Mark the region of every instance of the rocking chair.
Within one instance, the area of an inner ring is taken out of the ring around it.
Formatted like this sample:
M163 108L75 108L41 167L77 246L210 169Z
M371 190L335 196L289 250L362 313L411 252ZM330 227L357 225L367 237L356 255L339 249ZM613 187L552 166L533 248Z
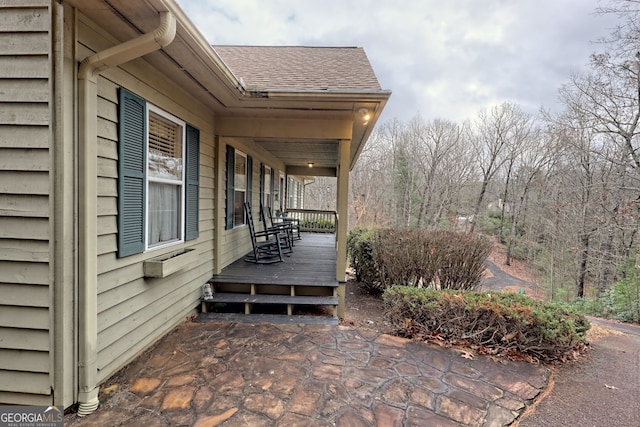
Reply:
M286 213L280 214L275 221L270 207L267 207L267 213L270 220L273 224L277 224L282 223L287 224L291 227L292 237L296 240L301 240L300 227L300 222L298 218L291 218L285 217Z
M253 252L246 257L244 261L260 264L269 264L284 261L280 243L281 239L279 231L266 231L256 232L253 221L250 204L245 201L244 206L252 242Z
M265 231L276 232L280 232L281 243L282 249L289 253L293 251L294 242L293 229L291 224L282 222L278 223L274 223L269 215L270 211L268 207L264 208L261 203L260 208L260 216Z

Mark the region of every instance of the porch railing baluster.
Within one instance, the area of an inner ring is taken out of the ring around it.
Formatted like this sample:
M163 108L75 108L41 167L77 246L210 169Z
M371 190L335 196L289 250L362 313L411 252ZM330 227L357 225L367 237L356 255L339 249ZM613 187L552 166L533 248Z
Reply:
M289 217L298 219L300 223L300 231L309 232L332 233L336 233L337 223L337 214L335 211L323 210L297 209L287 209L286 213Z

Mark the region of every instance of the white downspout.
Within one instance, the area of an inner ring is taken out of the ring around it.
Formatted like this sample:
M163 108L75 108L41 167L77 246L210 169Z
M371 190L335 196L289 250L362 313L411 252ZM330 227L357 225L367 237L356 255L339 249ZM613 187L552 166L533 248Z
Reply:
M78 415L83 416L91 413L99 406L97 379L97 148L97 81L99 73L108 68L115 67L164 47L172 42L176 33L176 21L174 15L169 12L160 12L160 24L157 29L88 57L80 64L78 76L79 104L79 149L78 192L79 256L78 357L78 400L79 404Z

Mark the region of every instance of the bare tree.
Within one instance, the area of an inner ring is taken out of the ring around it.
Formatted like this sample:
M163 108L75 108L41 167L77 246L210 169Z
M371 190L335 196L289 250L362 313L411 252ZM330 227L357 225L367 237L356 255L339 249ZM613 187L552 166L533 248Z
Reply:
M529 193L536 180L540 180L547 174L546 170L554 165L559 159L560 145L545 132L538 129L531 129L526 134L518 154L516 162L516 184L513 191L512 218L509 234L506 240L506 254L505 265L511 265L513 247L516 237L518 228L525 229L525 220L528 208Z
M447 142L449 146L439 165L439 172L435 181L434 191L436 195L431 204L435 210L432 215L431 223L433 227L441 227L445 224L444 219L449 225L454 224L460 212L467 212L469 203L464 191L469 188L474 174L474 164L471 146L465 136L469 134L466 130L469 126L469 122L465 122L452 128ZM453 126L452 122L447 126Z
M513 172L519 165L520 158L527 149L527 146L536 143L531 137L533 130L533 122L531 116L521 111L518 107L514 106L510 132L506 142L504 161L505 176L502 197L502 201L499 230L499 238L501 242L505 243L504 228L507 207L510 206L513 226L515 226L515 203L509 203L510 199L509 191ZM510 255L507 253L507 265L510 265Z
M605 15L614 15L617 19L618 23L608 36L599 40L608 47L611 53L618 57L626 58L633 57L640 49L640 0L610 0L608 4L597 8L595 12Z
M392 203L389 188L392 186L390 172L392 166L391 161L392 140L388 139L394 135L389 133L387 126L381 126L372 135L369 142L365 147L350 175L350 225L354 226L367 225L387 225L389 221L390 206Z
M617 14L622 22L605 42L609 51L592 55L590 73L572 75L568 84L560 89L560 99L566 109L555 117L545 116L547 126L543 129L517 105L506 102L480 112L473 122L460 124L440 119L425 121L418 115L406 124L394 119L377 128L352 175L351 214L354 224L372 224L434 228L457 225L458 214L474 217L470 231L474 230L489 198L501 199L498 235L507 245L506 264L524 251L514 249L531 248L528 254L547 275L554 295L569 300L573 295L584 296L591 286L603 291L616 280L622 259L636 253L640 219L640 59L640 0L613 0L599 12ZM569 294L566 284L576 286Z
M580 216L578 267L576 283L578 296L583 296L587 280L596 281L598 290L606 289L615 276L614 266L619 263L622 256L630 254L638 230L636 217L639 212L635 200L639 198L640 156L639 128L640 122L640 49L640 15L639 2L630 0L618 0L598 10L602 13L616 13L621 19L620 24L605 41L608 49L605 53L592 54L589 73L572 75L569 83L560 89L560 98L567 108L564 118L568 119L567 128L588 136L588 143L583 139L574 154L582 167L579 174L582 179L582 211Z
M450 174L446 167L451 165L454 159L463 163L466 159L460 157L461 140L463 136L462 127L448 120L436 119L423 126L419 135L419 142L415 151L417 164L421 173L421 186L419 190L420 200L417 216L417 227L437 227L442 215L442 211L447 203L447 193L454 190L447 184L446 179Z
M516 129L516 124L523 114L515 104L505 102L488 110L482 110L479 114L472 132L471 139L475 152L477 164L481 173L481 186L475 204L473 212L474 221L472 223L470 231L473 233L489 184L506 160L504 154L508 147L509 142L515 138L514 133Z
M333 177L316 177L311 180L305 182L305 201L304 205L306 209L329 210L335 210L336 206L336 192L337 180Z

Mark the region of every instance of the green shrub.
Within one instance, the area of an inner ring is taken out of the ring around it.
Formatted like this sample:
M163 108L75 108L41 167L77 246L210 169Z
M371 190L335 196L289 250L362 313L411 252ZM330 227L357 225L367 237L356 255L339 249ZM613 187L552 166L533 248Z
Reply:
M635 267L627 270L627 277L614 284L612 288L606 296L609 300L607 305L611 316L619 320L627 322L640 322L640 270Z
M490 215L485 217L480 215L476 216L477 225L481 232L487 235L492 235L497 236L499 231L500 223L500 219L501 215L500 212L495 212ZM508 229L508 227L510 224L504 228Z
M346 244L350 264L354 270L357 281L362 282L366 285L370 292L374 293L383 290L378 286L379 282L375 278L375 266L373 260L373 249L378 231L378 229L369 227L354 227L348 234Z
M603 292L597 297L577 298L573 304L576 309L582 313L612 318L626 322L640 322L640 269L635 267L635 260L630 258L620 270L624 278L615 283L609 290Z
M511 256L515 259L525 261L535 259L540 252L540 245L536 243L527 240L519 239L515 239L511 248Z
M608 311L605 302L606 298L600 297L601 298L585 297L583 298L578 298L574 301L573 305L578 312L586 314L597 316L606 316Z
M385 313L398 335L420 339L435 339L449 344L470 346L485 354L495 354L511 357L527 356L536 360L548 362L567 359L575 348L585 343L585 334L590 325L584 316L568 306L555 303L545 303L517 294L497 294L446 290L442 291L397 286L387 289L384 294Z
M315 219L305 219L299 222L302 229L315 230L330 230L335 228L335 222L332 220L321 218Z
M575 285L570 283L561 283L554 287L552 293L550 289L548 292L551 296L551 299L553 302L570 304L575 301L576 297Z

